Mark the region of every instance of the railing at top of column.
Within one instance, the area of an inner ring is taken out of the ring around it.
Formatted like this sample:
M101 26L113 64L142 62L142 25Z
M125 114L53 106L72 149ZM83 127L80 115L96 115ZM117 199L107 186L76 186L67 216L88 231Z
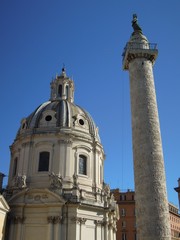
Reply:
M123 57L123 61L127 50L133 50L131 49L136 50L141 50L139 49L146 50L144 49L148 50L146 49L151 50L157 50L157 44L155 43L149 43L143 42L145 43L132 42L128 42L125 47L122 55Z

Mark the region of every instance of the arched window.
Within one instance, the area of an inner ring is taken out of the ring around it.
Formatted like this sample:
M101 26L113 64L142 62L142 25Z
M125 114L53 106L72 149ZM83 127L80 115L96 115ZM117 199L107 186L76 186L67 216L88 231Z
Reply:
M61 97L62 97L62 85L60 84L58 88L58 96Z
M17 171L18 159L17 156L14 160L13 165L13 175L14 177L17 173Z
M86 175L87 175L87 157L83 155L79 155L79 174Z
M69 95L69 88L67 84L65 90L66 88L66 99L68 99Z
M38 171L40 172L45 171L49 171L49 159L50 153L45 151L44 152L40 152L39 155L39 160Z

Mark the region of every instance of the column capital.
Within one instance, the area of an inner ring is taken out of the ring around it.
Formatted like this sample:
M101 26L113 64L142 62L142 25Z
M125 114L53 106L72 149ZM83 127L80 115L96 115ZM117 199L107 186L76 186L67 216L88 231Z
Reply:
M54 219L54 224L61 223L62 223L63 219L62 216L55 216Z
M48 223L49 223L53 224L54 220L54 216L48 216L47 219Z
M10 218L14 224L23 223L25 219L25 217L19 216L11 216Z
M88 220L87 219L79 217L73 217L71 220L76 223L81 224L86 224L84 223Z
M94 220L95 225L98 226L105 224L104 223L104 221L102 220Z

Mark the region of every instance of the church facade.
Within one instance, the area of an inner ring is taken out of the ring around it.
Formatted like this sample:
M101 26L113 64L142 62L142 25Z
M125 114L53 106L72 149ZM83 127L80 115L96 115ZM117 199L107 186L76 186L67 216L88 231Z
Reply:
M77 239L98 240L116 240L116 223L118 216L118 212L116 203L111 195L109 186L104 183L104 163L105 157L103 147L98 133L98 129L89 113L74 103L74 82L67 76L64 67L61 73L51 83L51 95L50 100L42 104L32 113L26 118L22 119L21 124L16 137L11 147L11 160L9 173L8 186L6 192L6 199L10 207L11 211L8 218L6 236L6 240L37 240L41 239L46 240L73 240Z

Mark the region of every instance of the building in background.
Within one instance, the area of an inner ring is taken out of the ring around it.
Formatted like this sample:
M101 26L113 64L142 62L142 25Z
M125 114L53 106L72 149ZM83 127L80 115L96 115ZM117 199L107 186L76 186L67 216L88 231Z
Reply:
M171 232L171 234L172 240L175 239L173 240L177 239L180 239L180 215L178 211L178 207L177 207L171 203L169 203L170 220Z
M179 211L180 209L180 177L178 180L178 187L174 188L175 190L178 194L179 206Z
M117 232L116 239L119 240L136 240L137 238L136 220L135 199L135 192L131 190L123 191L122 193L119 189L115 189L110 192L113 193L119 207L119 212L120 218L117 222ZM172 204L170 202L169 205L170 222L171 230L171 239L175 240L175 239L179 240L180 238L180 215L178 212L178 208ZM152 215L154 213L153 209L152 211Z
M136 223L135 210L135 206L134 191L130 190L120 192L119 189L115 189L110 192L114 194L115 201L116 200L119 207L119 213L120 217L118 221L117 222L117 230L116 239L119 240L136 240Z

